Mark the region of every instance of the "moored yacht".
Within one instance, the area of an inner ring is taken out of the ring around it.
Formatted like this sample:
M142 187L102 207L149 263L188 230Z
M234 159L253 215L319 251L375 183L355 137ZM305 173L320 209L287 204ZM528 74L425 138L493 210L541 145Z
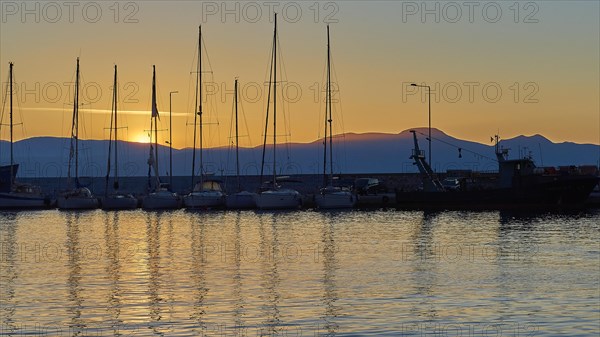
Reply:
M93 195L89 189L81 185L79 181L78 149L79 135L79 87L80 83L79 58L77 58L76 78L75 87L73 114L71 133L71 138L68 173L67 190L61 192L57 199L57 205L59 209L71 210L80 209L94 209L99 207L99 200ZM74 168L74 179L72 179L71 174L72 165ZM74 180L74 186L72 186Z
M280 187L277 183L276 165L277 135L277 38L277 15L275 12L274 19L273 52L271 62L271 71L270 84L273 88L272 92L273 106L273 177L272 184L266 184L254 198L257 207L261 209L295 209L300 207L302 203L302 199L299 192L292 189ZM265 156L267 135L266 131L268 127L268 109L264 136L263 157L261 172L261 179L264 166L264 160Z
M315 202L319 209L332 209L353 208L356 204L357 198L350 190L340 187L335 187L330 185L321 189L318 194L315 195Z
M13 148L14 143L13 140L13 62L9 63L9 87L8 87L10 98L9 116L10 138L10 165L0 167L0 182L2 186L0 188L0 209L42 208L50 207L55 203L49 196L43 194L40 187L28 184L24 184L16 181L16 176L18 171L19 165L14 163Z
M333 186L334 179L333 174L333 129L332 124L333 120L331 88L331 58L329 32L329 24L327 27L327 70L325 124L324 151L323 170L324 186L315 197L315 203L319 209L346 208L352 208L355 206L357 199L349 189ZM329 176L327 170L328 148L329 150Z
M115 64L114 69L114 73L113 94L111 120L108 155L107 162L107 168L105 190L105 194L101 201L101 205L103 209L109 209L113 210L124 209L135 209L138 205L138 200L131 194L120 192L119 190L118 159L118 127L117 108L118 98L117 67ZM109 194L109 184L111 169L111 151L112 153L114 147L114 163L113 192Z
M239 134L238 111L238 81L236 78L234 87L235 115L235 140L236 170L237 185L236 192L226 196L226 207L229 209L249 209L256 208L255 198L257 194L242 189L240 178L239 148Z
M59 196L57 200L57 208L67 210L88 209L94 209L98 208L99 204L98 200L91 192L88 188L84 187L78 187L62 192Z
M186 208L203 209L212 209L224 207L225 203L225 194L222 189L220 182L212 180L205 180L197 183L193 191L183 198L184 205Z
M161 184L161 186L156 189L151 193L144 197L142 201L142 208L148 210L178 209L181 208L182 204L181 197L175 193L171 192L167 184Z
M148 184L152 186L151 172L154 171L154 189L146 196L142 199L142 208L147 209L177 209L181 207L181 197L171 191L168 184L161 183L158 168L158 143L157 139L158 133L158 119L159 113L157 108L156 93L156 77L155 68L153 65L152 95L151 122L150 136L154 136L154 143L150 141L150 145L149 158L147 162L149 166Z
M302 204L302 198L300 193L294 189L282 188L276 184L254 195L254 201L257 208L264 210L293 209L298 209Z
M195 101L194 109L199 108L194 114L194 138L191 180L192 178L192 192L183 197L183 203L186 208L197 209L209 209L225 207L225 194L221 186L220 182L205 178L203 162L203 113L202 90L202 30L199 26L198 45L198 54L196 78ZM199 155L200 167L199 182L195 184L196 140L198 134L200 146ZM198 124L198 130L196 127Z

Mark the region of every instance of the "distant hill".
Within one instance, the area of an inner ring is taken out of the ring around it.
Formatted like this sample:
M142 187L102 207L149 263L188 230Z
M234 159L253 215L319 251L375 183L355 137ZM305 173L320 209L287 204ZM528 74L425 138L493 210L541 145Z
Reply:
M413 148L413 138L408 129L398 134L374 133L359 134L351 133L334 136L334 164L336 172L351 173L405 173L416 172L416 168L409 158ZM600 146L591 144L555 143L540 135L517 137L501 141L500 146L511 149L511 158L531 154L538 166L598 165ZM68 138L38 137L20 141L15 144L15 161L21 165L19 172L19 177L67 177L69 146ZM497 167L492 143L485 144L457 139L437 129L432 129L432 151L433 165L438 172L450 169L470 169L482 171L495 171ZM312 174L322 172L323 150L322 139L309 143L280 144L277 149L277 174ZM80 176L104 176L106 172L107 140L81 140L80 145ZM119 158L120 176L146 176L148 171L147 161L149 149L147 144L119 142L120 160ZM235 174L234 153L227 148L205 149L205 171L219 175ZM240 149L241 173L249 175L259 175L263 146L253 148ZM191 174L192 149L188 149L173 150L173 174L177 176ZM161 173L168 174L168 148L159 144L159 164ZM427 129L416 129L420 148L428 153ZM3 164L8 162L9 143L3 140L0 144L0 157ZM273 171L269 162L264 170L267 174ZM273 159L269 150L266 156L267 162Z

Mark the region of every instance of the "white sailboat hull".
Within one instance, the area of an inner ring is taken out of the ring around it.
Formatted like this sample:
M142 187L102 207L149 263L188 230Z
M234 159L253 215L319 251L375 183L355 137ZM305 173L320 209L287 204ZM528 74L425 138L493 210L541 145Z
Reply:
M315 195L315 202L319 209L336 209L353 208L356 204L357 198L351 192L347 191L338 191L329 193L326 192Z
M208 208L219 208L225 206L225 198L223 193L219 191L197 191L189 194L184 197L184 206L187 208L205 209Z
M57 208L65 210L90 209L95 209L99 207L98 199L94 197L90 197L72 196L66 197L62 196L57 199Z
M59 209L71 210L82 209L95 209L99 207L99 202L97 198L92 195L89 189L85 188L77 188L79 189L70 190L66 191L59 196L57 200L57 205Z
M138 205L138 200L134 197L130 195L111 195L102 199L101 204L102 202L102 209L109 210L137 209Z
M10 209L33 208L47 208L52 207L53 203L51 199L43 196L9 192L10 193L0 193L0 209Z
M163 209L177 209L181 208L181 198L175 194L167 191L158 191L150 194L143 199L142 204L142 208L150 210Z
M229 209L251 209L256 208L256 204L255 199L258 194L244 191L233 194L226 196L226 207Z
M268 190L260 193L256 195L254 199L257 207L264 210L287 209L298 209L301 205L302 201L300 193L294 190L290 189L281 189L277 190Z

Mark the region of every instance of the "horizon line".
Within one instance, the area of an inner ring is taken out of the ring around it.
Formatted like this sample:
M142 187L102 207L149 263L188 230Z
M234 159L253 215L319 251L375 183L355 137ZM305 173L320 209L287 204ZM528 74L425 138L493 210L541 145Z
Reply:
M411 130L428 130L428 127L416 127L405 129L397 133L381 132L376 131L364 132L347 132L335 134L332 138L344 138L347 136L387 136L398 136ZM519 137L525 137L529 138L536 137L541 137L554 144L560 144L569 143L579 145L587 145L600 146L600 144L592 143L579 143L572 141L563 141L557 142L539 133L530 135L522 134L507 138L501 138L500 141L509 141ZM444 135L458 140L476 143L487 146L494 146L484 142L475 140L465 139L450 135L440 129L432 127L432 131L440 132ZM22 138L14 141L15 143L40 138L68 139L71 137L46 135L35 136ZM289 145L308 145L316 143L323 140L323 136L312 141L304 142L292 142L294 141L280 143L280 145L286 144ZM149 142L139 142L130 140L120 139L119 142L144 145L149 144ZM110 139L98 138L79 138L83 141L107 141ZM233 145L219 145L221 146L204 147L207 149L221 149L230 147ZM251 149L262 146L262 144L251 146L240 146L240 148ZM173 147L173 149L180 150L192 149L193 147L188 146L184 147ZM10 140L0 139L0 142L6 143ZM157 144L160 146L168 147L168 145L162 144ZM272 144L267 143L266 146L272 146ZM371 140L367 138L364 140Z

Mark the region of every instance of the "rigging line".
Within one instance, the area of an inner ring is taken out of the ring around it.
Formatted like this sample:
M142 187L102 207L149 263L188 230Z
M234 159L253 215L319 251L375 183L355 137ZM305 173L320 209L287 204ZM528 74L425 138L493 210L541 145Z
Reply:
M346 135L345 130L345 126L343 116L343 103L341 95L341 90L337 73L334 54L334 50L330 50L331 58L331 66L333 79L332 83L335 83L334 94L332 97L337 97L337 101L332 101L338 103L333 105L333 109L335 113L335 117L338 121L337 125L340 127L336 128L342 132L338 132L338 137L334 140L339 144L340 142L343 143L343 155L342 153L344 167L347 167ZM339 149L336 153L336 157L340 160L340 152ZM340 164L338 168L341 174L341 165Z
M318 106L318 113L319 113L317 121L316 121L318 126L317 129L318 131L317 140L321 140L320 147L325 149L325 146L323 142L325 142L325 137L327 133L323 134L319 132L323 130L323 120L327 118L327 112L325 107L324 109L324 105L323 92L326 96L326 90L321 90L323 84L327 81L326 77L327 69L327 62L324 62L322 70L322 74L320 82L316 83L316 95ZM318 155L317 166L316 170L319 175L320 168L326 164L320 160L326 157L324 156ZM326 102L325 105L326 108Z
M208 73L212 76L214 75L213 72L212 64L211 64L208 52L205 44L205 40L204 36L202 36L201 41L203 47L205 58L205 59L208 63L208 67L209 71L205 71L203 72ZM213 80L214 82L214 78L210 78Z
M317 83L316 92L317 103L319 104L318 108L319 116L317 123L318 127L317 128L318 132L317 139L319 139L323 136L320 132L322 129L322 122L323 120L322 115L323 103L322 90L321 85L326 82L326 62L323 66L322 71L321 81Z
M432 139L440 142L458 149L462 149L460 150L463 151L471 153L486 159L498 162L498 160L497 159L486 156L474 151L472 151L450 143L440 139L439 138L431 137ZM428 138L428 135L421 132L415 130L416 132L425 137Z
M248 148L252 148L253 144L250 134L251 135L248 124L245 112L243 103L243 99L239 99L238 102L238 109L241 110L241 114L244 121L245 128L246 130L246 134L248 139L247 144ZM256 160L254 151L251 151L252 156L252 160L255 162ZM244 96L240 97L243 98L243 97Z
M283 55L283 48L282 48L279 36L279 31L277 31L276 40L277 38L277 44L279 48L277 50L277 55L279 62L279 66L277 70L280 72L281 83L280 88L282 93L281 98L281 114L283 118L285 145L284 143L288 164L291 157L291 146L290 142L291 134L291 116L289 116L289 102L284 93L284 83L289 83L286 69L285 62Z
M188 84L186 108L190 111L193 116L195 116L195 105L194 101L195 94L193 95L189 94L192 92L192 87L196 80L196 76L195 75L188 78ZM189 113L185 115L186 117L186 125L184 133L185 144L185 148L188 148L189 144L189 131L187 126L191 125L190 124L190 115ZM194 51L193 55L192 62L189 68L189 74L195 74L194 68L197 63L197 45L195 40L194 43ZM188 161L190 158L190 151L184 151L184 157L185 167L189 167L191 166ZM194 143L192 146L192 152L195 145ZM195 123L193 127L195 128Z
M17 111L19 123L13 123L13 129L14 127L15 126L20 126L22 134L22 138L27 138L27 135L26 126L24 122L23 114L20 103L19 96L15 94L15 98L14 101L16 105L16 109L13 109ZM18 82L16 73L15 72L13 68L13 83L18 86ZM13 119L14 117L14 110L13 112Z
M269 111L271 99L271 86L273 78L273 67L274 69L273 60L275 52L275 40L273 40L271 47L271 53L270 51L271 57L269 63L269 85L267 99L266 112L264 134L263 147L262 156L260 176L261 186L263 182L265 160L266 146L268 129L269 121ZM275 151L275 145L274 148L273 154Z
M233 132L235 120L235 96L233 102L231 106L230 119L229 133L228 138L228 142L227 147L228 145L226 160L226 165L227 169L229 167L232 154L232 151L234 151L234 147L235 145ZM237 81L237 76L236 79Z
M277 43L279 47L277 55L278 62L277 66L277 70L281 79L280 84L278 88L281 93L280 106L280 116L284 123L278 123L281 129L281 124L283 124L284 131L282 135L283 135L283 139L281 142L284 147L286 155L286 158L289 162L289 157L288 138L284 135L287 134L289 129L288 127L286 103L286 98L284 94L284 86L287 81L282 54L279 37L279 33L277 33ZM276 129L273 133L277 134ZM274 92L274 95L277 95L277 92ZM282 166L282 170L286 165ZM276 81L278 79L273 79Z
M337 134L335 138L332 138L337 145L337 149L335 156L338 163L338 169L341 174L342 168L347 166L347 158L345 136L345 130L343 120L343 111L341 98L340 93L339 86L338 84L337 97L337 104L333 106L334 115L338 122L336 130L337 130ZM336 105L340 107L336 108Z
M338 112L337 117L338 118L340 127L343 134L345 131L345 129L343 117L343 113L344 109L343 108L341 94L341 90L337 73L335 63L335 59L333 55L333 51L332 50L331 62L331 66L333 73L333 77L334 81L331 83L335 83L334 94L336 94L337 98L337 102L339 107L339 111L335 111ZM334 108L335 110L335 105Z
M7 104L7 100L8 92L10 91L8 83L9 83L10 79L10 75L8 75L7 86L6 84L4 95L2 109L0 116L0 121L3 121L4 117L5 109ZM1 126L5 124L1 124L0 127L0 136L1 134ZM12 91L11 94L12 96Z

